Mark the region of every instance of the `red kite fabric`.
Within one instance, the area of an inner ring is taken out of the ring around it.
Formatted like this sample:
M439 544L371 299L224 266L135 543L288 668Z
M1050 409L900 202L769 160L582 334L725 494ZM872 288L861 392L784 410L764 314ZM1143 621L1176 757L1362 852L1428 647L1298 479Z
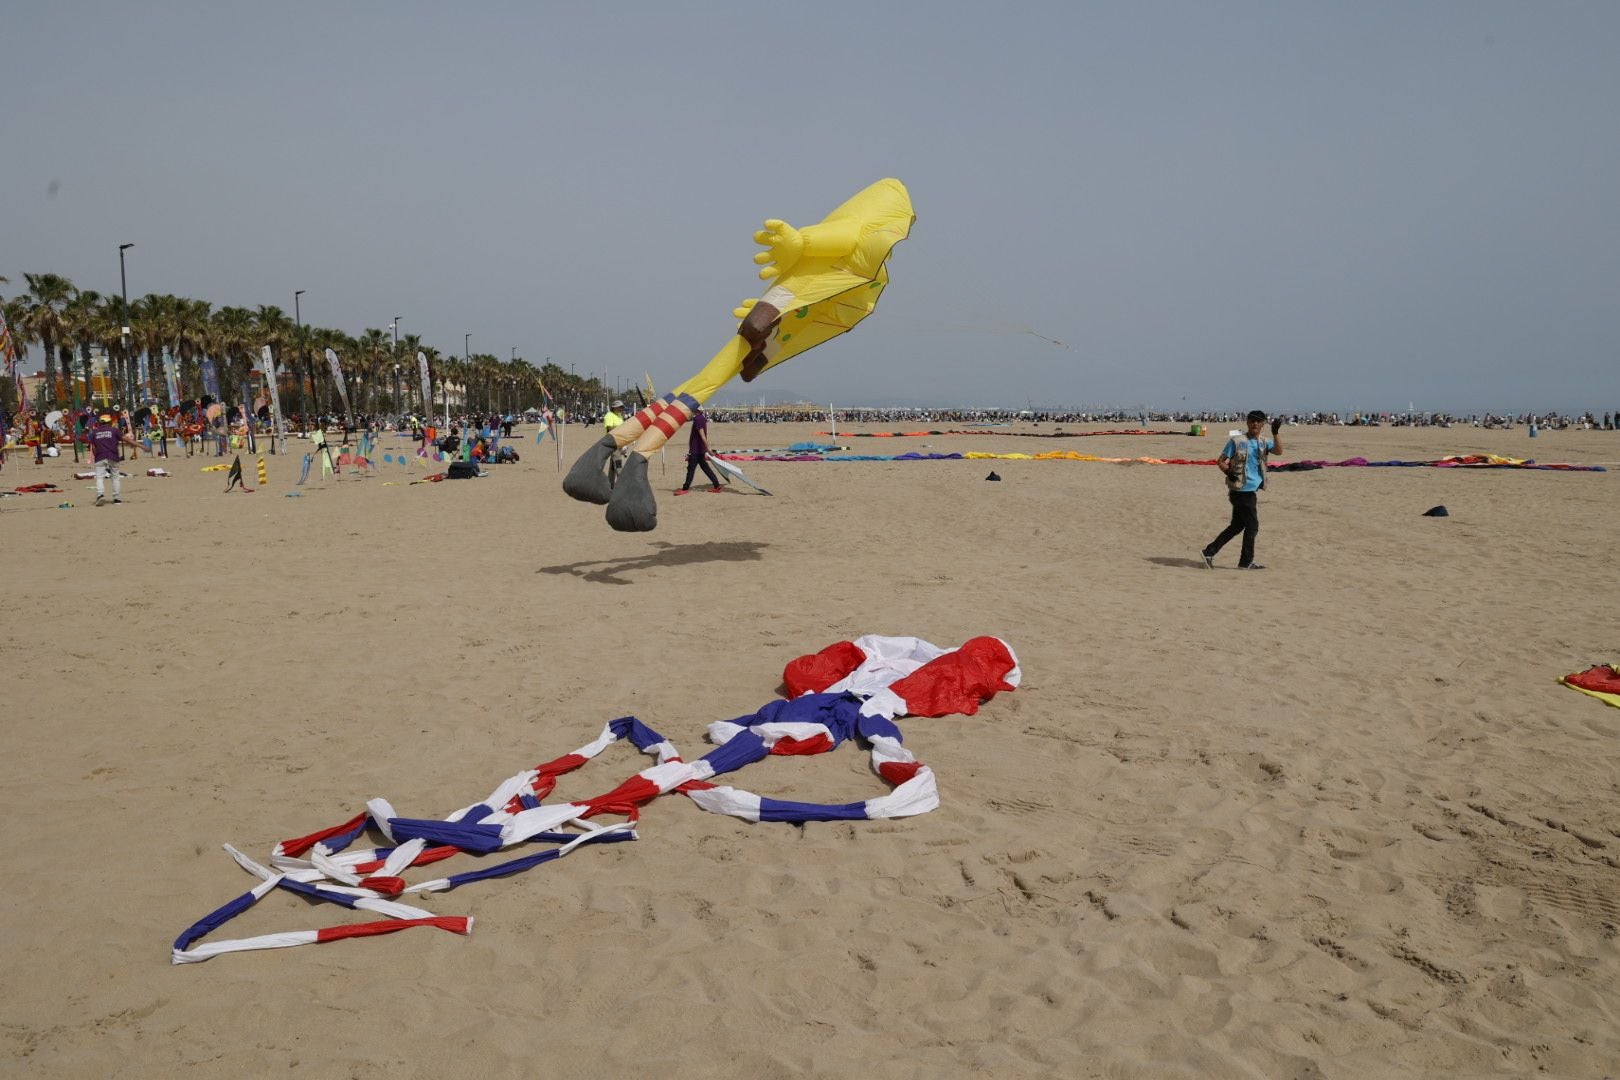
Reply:
M1620 667L1613 665L1597 665L1580 672L1564 676L1558 681L1563 685L1598 699L1612 706L1620 708Z

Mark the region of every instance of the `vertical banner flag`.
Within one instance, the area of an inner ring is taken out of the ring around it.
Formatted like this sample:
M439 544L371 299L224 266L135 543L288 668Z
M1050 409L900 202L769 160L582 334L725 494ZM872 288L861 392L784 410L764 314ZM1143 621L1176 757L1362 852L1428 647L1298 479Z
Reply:
M426 417L431 421L433 414L431 399L431 385L428 362L424 352L418 351L417 356L419 366L423 400L423 410Z
M143 350L137 357L137 376L139 388L140 403L145 404L153 401L151 390L149 355Z
M279 400L278 380L271 346L266 345L261 348L262 365L268 383L273 425L272 430L277 448L284 447L285 432Z
M169 407L178 408L180 404L180 396L175 359L166 345L162 351L162 364L166 387Z
M0 360L4 363L6 376L10 377L14 375L16 360L15 346L8 326L4 318L3 312L0 312Z
M221 399L216 360L206 356L201 362L200 369L204 392L216 401Z
M0 363L3 363L5 377L16 384L19 407L19 415L26 410L26 399L21 378L17 371L17 359L15 345L9 328L4 318L3 312L0 312Z
M91 385L93 395L100 398L103 406L109 404L111 387L110 366L110 358L105 351L98 353L92 353L89 358Z
M325 357L329 365L334 382L343 404L345 413L352 413L346 389L346 385L339 358L333 349L327 348L325 352Z
M26 416L29 410L26 393L22 378L17 366L17 354L14 340L4 318L3 312L0 312L0 363L3 363L5 377L15 383L18 404L17 417Z

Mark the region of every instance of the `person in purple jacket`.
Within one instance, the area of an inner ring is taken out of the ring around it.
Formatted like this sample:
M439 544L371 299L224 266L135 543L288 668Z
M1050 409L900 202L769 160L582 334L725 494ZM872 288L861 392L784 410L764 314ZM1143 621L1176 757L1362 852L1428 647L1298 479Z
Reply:
M137 446L136 442L116 424L114 416L104 411L96 418L87 435L94 462L95 483L97 492L95 505L100 506L105 503L105 485L108 477L112 479L113 503L121 503L120 445L127 445L133 448Z
M706 459L709 449L707 438L707 418L701 406L695 406L692 418L689 424L689 437L686 475L682 486L675 494L683 494L689 491L696 471L699 467L709 479L711 492L718 492L723 490L720 480Z

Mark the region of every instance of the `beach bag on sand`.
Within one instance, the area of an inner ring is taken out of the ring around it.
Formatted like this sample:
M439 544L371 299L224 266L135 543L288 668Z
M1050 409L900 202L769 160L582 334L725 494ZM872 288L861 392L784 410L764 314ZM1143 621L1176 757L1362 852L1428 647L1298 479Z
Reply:
M447 479L453 479L476 478L481 475L478 470L478 463L470 461L458 462L450 463L447 474Z

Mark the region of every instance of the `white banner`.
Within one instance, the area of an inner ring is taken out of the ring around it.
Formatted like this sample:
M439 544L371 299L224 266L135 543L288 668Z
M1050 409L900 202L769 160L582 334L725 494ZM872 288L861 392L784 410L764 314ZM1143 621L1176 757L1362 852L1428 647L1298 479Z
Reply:
M267 380L272 413L273 431L279 453L285 450L285 429L280 407L277 375L272 350L269 345L264 345L261 351L262 366Z
M431 383L428 362L424 352L418 351L417 356L419 365L424 415L431 421L433 414L433 407L431 399Z
M346 390L346 384L338 356L332 348L326 348L325 357L329 365L334 382L343 404L345 413L353 413Z

